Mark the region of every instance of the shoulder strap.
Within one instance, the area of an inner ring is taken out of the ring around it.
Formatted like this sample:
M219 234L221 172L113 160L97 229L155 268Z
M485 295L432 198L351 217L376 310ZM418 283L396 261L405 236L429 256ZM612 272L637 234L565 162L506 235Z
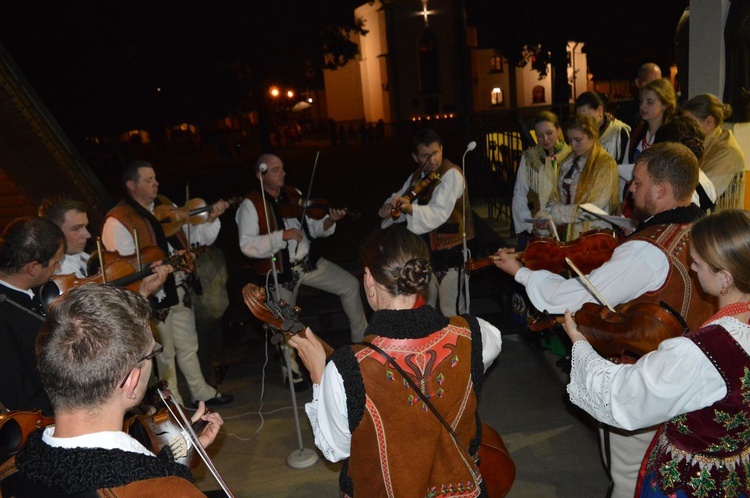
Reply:
M3 496L3 482L9 477L18 472L15 461L15 455L4 462L0 467L0 498L4 497Z
M426 396L418 387L407 373L397 363L390 355L377 346L369 342L362 342L361 344L372 349L380 354L392 366L399 372L426 405L448 431L458 445L463 449L465 453L471 457L471 453L467 449L452 428L438 411L432 404Z

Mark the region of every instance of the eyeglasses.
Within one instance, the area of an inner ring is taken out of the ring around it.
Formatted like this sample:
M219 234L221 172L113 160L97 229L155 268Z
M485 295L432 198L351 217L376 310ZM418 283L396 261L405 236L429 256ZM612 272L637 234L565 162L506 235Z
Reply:
M163 352L165 346L161 345L156 349L149 354L145 356L138 360L137 365L144 361L148 361L152 359ZM118 388L123 388L129 377L131 373L129 373L122 382Z

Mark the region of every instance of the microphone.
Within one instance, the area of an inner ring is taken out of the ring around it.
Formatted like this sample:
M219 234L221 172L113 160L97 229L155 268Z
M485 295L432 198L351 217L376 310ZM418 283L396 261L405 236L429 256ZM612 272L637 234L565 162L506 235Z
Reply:
M468 152L473 150L475 149L477 144L476 141L471 141L467 146L467 147L466 151Z
M261 174L263 175L267 172L268 168L267 164L265 163L261 163L258 168ZM473 141L472 143L473 143L476 145Z

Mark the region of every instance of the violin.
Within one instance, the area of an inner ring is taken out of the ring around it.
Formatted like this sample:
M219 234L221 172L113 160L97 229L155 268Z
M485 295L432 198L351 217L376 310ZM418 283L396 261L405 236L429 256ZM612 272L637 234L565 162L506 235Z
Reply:
M412 183L407 190L401 197L405 197L409 199L409 202L412 202L419 197L422 192L434 183L440 183L441 175L434 171L426 176ZM401 215L401 210L400 206L391 210L391 218L394 220L398 219Z
M207 204L205 200L198 198L189 199L185 205L179 207L175 207L172 202L164 196L159 196L163 203L155 206L153 213L154 217L159 220L166 236L170 237L179 232L184 224L189 223L193 225L197 225L208 221L210 211L213 209L213 204ZM234 197L226 201L229 205L236 205L244 199L243 197Z
M315 220L319 220L330 214L331 207L328 201L322 198L303 199L301 194L293 187L285 185L282 189L285 195L281 197L278 206L280 215L284 218L299 218L304 214L305 216ZM346 209L346 217L356 221L361 217L360 213Z
M174 403L174 410L170 410L165 406L152 414L140 415L134 415L124 421L123 431L130 435L152 450L155 454L166 453L168 459L185 465L192 469L196 469L200 462L200 457L194 446L187 442L180 426L175 417L178 409L185 415L185 408ZM200 434L208 423L203 420L198 420L190 425L195 434ZM206 414L212 411L206 408Z
M649 352L656 350L663 340L683 335L690 329L684 319L664 302L632 302L616 306L613 313L608 307L593 303L585 303L574 315L578 329L598 353L619 363L633 363L639 358ZM548 316L529 324L530 330L537 331L565 322L563 316Z
M197 433L202 431L207 422L200 420L192 423L186 413L184 408L174 402L171 393L167 390L156 389L156 393L163 407L152 415L136 415L124 421L124 432L129 433L141 441L148 441L155 454L165 453L176 461L185 465L192 469L198 465L199 459L203 461L222 489L229 498L235 498L198 439ZM185 440L190 438L190 444Z
M55 418L42 415L41 410L16 410L6 412L0 413L0 456L4 459L9 457L18 452L25 443L29 435L37 429L55 424Z
M275 345L285 338L304 331L306 327L298 319L302 309L298 306L291 306L284 300L275 301L268 299L265 289L249 282L242 289L243 300L255 317L279 332L271 337L271 343ZM333 353L333 348L318 337L323 346L327 358Z
M570 258L582 272L587 274L599 267L610 259L615 249L619 244L619 240L611 229L595 229L584 232L579 238L569 242L561 242L553 238L545 237L532 237L524 252L508 253L507 256L520 258L530 270L547 270L553 273L561 273L567 269L565 258ZM497 259L497 255L491 255L483 258L467 260L465 266L467 273L493 264L493 260Z
M578 328L594 348L604 356L623 360L628 358L633 361L649 352L656 350L663 340L680 336L688 331L688 326L680 315L663 302L632 302L616 306L614 313L606 307L593 303L586 303L574 314Z
M134 292L138 292L141 280L153 273L152 263L156 262L160 265L168 264L173 266L175 271L192 269L194 257L208 250L208 246L197 246L181 254L165 257L164 252L157 246L146 246L140 249L140 255L141 263L139 268L137 255L122 256L116 251L101 251L104 264L104 272L99 271L90 277L81 278L74 274L67 274L55 275L45 284L39 290L40 301L45 309L58 297L72 288L89 283L107 284L126 288ZM90 270L97 271L98 258L96 251L90 259Z

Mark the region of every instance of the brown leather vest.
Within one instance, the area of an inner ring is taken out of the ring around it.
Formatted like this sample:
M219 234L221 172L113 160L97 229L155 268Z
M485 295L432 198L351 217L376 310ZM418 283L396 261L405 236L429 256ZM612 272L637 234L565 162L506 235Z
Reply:
M267 224L262 193L258 190L254 190L246 196L253 204L256 210L259 228L259 235L265 235L279 230L279 226L274 211L269 209ZM253 271L260 275L266 275L272 268L272 262L275 262L277 273L284 273L284 267L283 258L280 250L271 257L265 258L248 258L248 264Z
M368 347L358 345L352 347L364 382L365 414L352 434L350 457L347 472L353 483L355 496L431 496L429 490L462 489L460 496L470 497L479 496L481 479L474 461L459 449L441 423L400 375L383 357ZM365 337L393 357L430 399L468 449L472 440L479 437L477 423L477 397L472 379L472 333L467 322L462 317L452 317L450 325L420 339L390 339L378 336Z
M457 246L463 243L463 234L465 228L466 234L466 240L472 240L475 234L474 230L473 217L468 195L468 186L465 181L465 195L457 198L452 211L447 220L440 226L430 232L429 233L430 250L435 251L449 249ZM441 178L451 169L456 169L463 178L462 169L445 158L436 172L439 173ZM422 195L419 196L419 205L426 205L430 200L435 189L440 182L436 181L431 184ZM464 200L466 200L466 226L464 227ZM412 178L412 183L416 179Z
M155 228L132 207L124 201L121 201L107 213L107 218L111 217L116 219L125 226L132 235L134 230L138 231L139 249L148 246L157 245L157 239L154 230L162 227ZM182 247L174 247L175 250L184 249L188 248L188 244L183 232L180 230L175 234L179 241ZM172 205L171 201L165 196L158 196L157 199L160 204ZM125 257L130 255L121 255Z
M643 240L656 246L667 256L670 268L664 284L658 289L652 292L645 293L631 302L658 302L663 301L679 313L686 321L690 330L697 330L718 308L716 298L705 293L701 286L696 273L690 270L692 262L689 252L689 233L692 223L683 224L667 224L657 225L644 229L627 240Z

